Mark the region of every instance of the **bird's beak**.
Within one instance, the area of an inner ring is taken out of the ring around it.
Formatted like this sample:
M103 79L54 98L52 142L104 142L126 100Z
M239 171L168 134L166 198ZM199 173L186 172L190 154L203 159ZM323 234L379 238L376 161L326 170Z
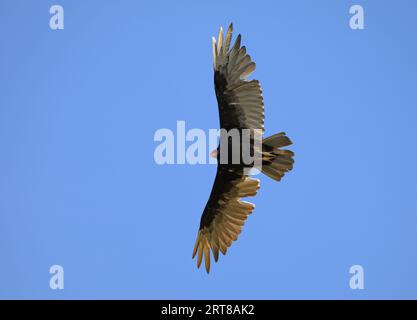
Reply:
M210 157L215 158L217 158L218 154L218 149L214 149L210 154Z

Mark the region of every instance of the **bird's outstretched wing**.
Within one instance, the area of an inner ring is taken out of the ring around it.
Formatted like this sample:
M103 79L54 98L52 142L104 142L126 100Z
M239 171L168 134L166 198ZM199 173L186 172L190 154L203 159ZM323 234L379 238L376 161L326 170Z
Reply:
M220 127L227 130L236 129L258 129L264 132L264 106L261 88L257 80L247 80L248 76L255 70L255 64L246 52L246 48L241 46L241 35L238 36L232 48L230 48L232 36L232 25L230 25L225 38L221 27L217 42L213 39L214 78L216 95L218 103L220 122ZM218 261L219 251L226 255L227 248L237 239L248 216L254 210L254 205L240 200L244 197L255 196L259 187L259 181L248 177L242 168L230 167L218 165L216 176L212 191L201 218L200 227L193 253L193 258L197 255L197 264L199 268L204 254L206 271L209 272L210 266L210 254L213 254L215 261Z
M243 174L243 169L229 169L218 165L217 173L210 197L207 203L202 216L196 242L193 253L193 259L198 252L197 266L200 267L204 253L206 271L209 272L210 268L210 253L211 251L217 263L219 251L226 255L227 248L237 239L248 216L253 210L255 205L241 200L242 197L255 196L259 187L259 180L253 179L248 177Z
M222 27L217 40L213 37L214 80L216 96L218 103L220 122L220 127L228 130L236 128L239 129L259 129L264 131L264 106L261 87L258 80L247 80L247 77L255 70L256 66L247 52L245 46L241 46L241 35L239 34L232 48L230 48L233 28L231 23L224 40Z

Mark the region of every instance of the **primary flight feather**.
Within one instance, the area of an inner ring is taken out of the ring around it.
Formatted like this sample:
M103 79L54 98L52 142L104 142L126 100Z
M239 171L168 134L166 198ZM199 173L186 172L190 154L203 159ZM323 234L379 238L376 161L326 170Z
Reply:
M227 139L229 157L227 162L222 161L220 145L212 154L218 161L217 172L211 193L201 218L199 230L193 252L193 259L197 254L197 264L199 268L204 257L206 272L210 271L210 259L211 253L217 263L219 252L225 255L232 242L236 240L248 216L254 210L254 205L240 199L246 197L255 196L259 187L259 180L250 178L247 169L254 168L254 163L244 163L242 154L238 163L232 162L230 149L233 149L233 143ZM232 23L228 28L225 38L221 27L217 40L213 37L212 42L215 92L218 104L218 109L220 121L220 128L226 131L237 130L240 134L245 130L251 131L250 149L253 154L255 148L253 136L255 130L264 133L264 106L261 87L258 80L248 80L247 77L254 71L256 66L247 52L245 46L241 46L241 34L238 35L233 46L231 46L233 28ZM262 172L278 182L293 166L293 152L281 148L292 144L289 138L282 132L262 140L261 149L262 164L260 168ZM237 149L243 154L243 140L242 147Z

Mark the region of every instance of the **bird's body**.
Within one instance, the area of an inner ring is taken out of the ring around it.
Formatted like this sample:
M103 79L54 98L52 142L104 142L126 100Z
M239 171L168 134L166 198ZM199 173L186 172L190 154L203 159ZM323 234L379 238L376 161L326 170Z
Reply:
M210 268L210 251L217 262L219 251L226 255L227 249L237 238L248 216L254 210L254 205L240 199L249 196L255 196L259 187L259 180L248 177L248 169L258 166L261 171L273 179L279 181L286 172L292 169L293 163L293 153L288 150L279 149L292 143L284 133L279 133L265 139L258 139L264 131L264 107L261 87L258 80L247 80L248 76L255 70L255 64L246 52L246 48L240 45L241 39L239 34L231 50L232 26L231 24L224 40L221 27L217 43L213 37L214 81L215 91L218 104L221 132L220 145L214 154L218 161L217 173L211 193L202 216L196 242L193 253L193 257L198 254L197 263L200 267L204 254L207 273ZM256 157L258 153L260 161L256 166ZM238 138L234 139L234 135L228 133L234 133Z

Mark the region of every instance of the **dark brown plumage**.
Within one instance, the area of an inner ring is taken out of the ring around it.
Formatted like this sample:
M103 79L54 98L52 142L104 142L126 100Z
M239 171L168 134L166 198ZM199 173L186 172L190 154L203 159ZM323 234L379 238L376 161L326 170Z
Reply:
M210 257L211 251L216 262L221 251L225 255L229 246L237 239L248 216L254 210L254 205L240 199L249 196L255 196L259 187L259 180L248 177L247 170L255 164L245 164L240 156L240 163L231 163L231 156L228 157L229 161L225 163L220 163L220 146L217 151L218 166L216 176L212 190L202 216L196 242L193 253L193 259L197 254L197 264L199 268L204 256L206 271L210 271ZM221 27L217 42L213 37L214 82L221 128L227 130L238 130L241 134L244 129L250 129L251 134L257 129L264 133L264 106L261 87L258 80L247 80L248 76L255 70L255 64L246 52L246 48L241 45L241 35L238 36L232 48L230 48L233 28L231 23L224 39ZM286 172L293 168L293 151L279 149L291 144L290 139L283 133L279 133L262 140L262 172L278 182ZM252 138L250 147L252 154L255 148ZM232 142L227 139L229 146L229 150L232 149Z

